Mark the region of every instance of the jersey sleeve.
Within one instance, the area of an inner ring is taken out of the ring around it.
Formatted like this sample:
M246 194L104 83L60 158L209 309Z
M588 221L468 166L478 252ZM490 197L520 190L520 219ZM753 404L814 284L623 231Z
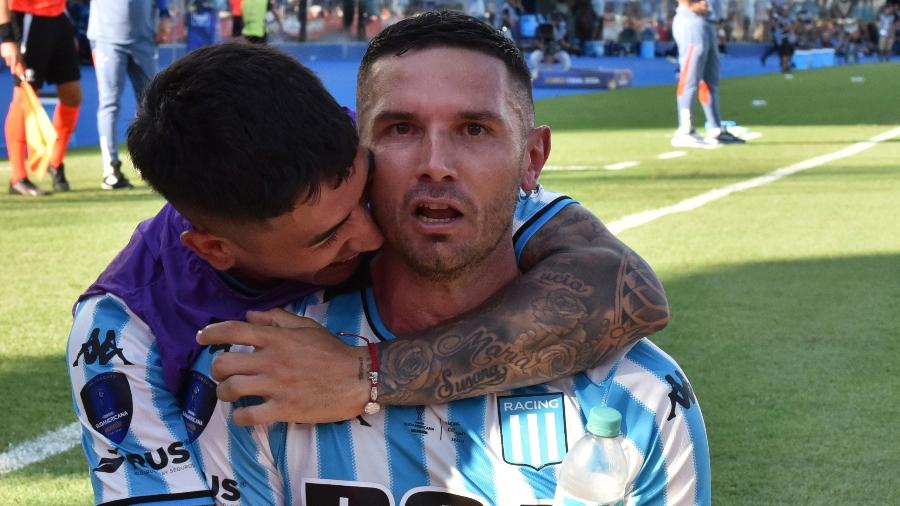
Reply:
M513 226L513 237L516 259L518 263L521 254L528 242L540 228L567 206L578 202L570 197L539 187L538 192L526 193L520 190L514 215Z
M706 431L701 411L691 385L677 363L646 338L636 344L618 364L609 392L609 405L619 408L623 415L623 429L635 475L626 501L627 505L659 505L670 506L711 505L710 465Z
M263 504L286 504L284 482L276 464L276 455L280 447L270 443L270 433L274 433L281 424L242 427L233 422L232 414L236 408L260 402L259 398L243 398L235 403L218 401L216 397L216 383L211 377L211 364L216 355L226 351L247 352L252 348L241 346L217 346L203 348L189 375L184 403L184 419L192 446L201 462L217 506L249 506Z
M710 461L704 421L695 395L689 382L677 363L646 338L621 351L619 357L596 368L574 376L575 393L585 418L592 406L610 406L622 414L622 446L628 460L629 480L625 501L626 506L668 506L711 505Z
M68 341L67 360L75 412L82 426L82 445L87 459L96 504L116 504L152 503L189 505L210 504L211 496L195 453L190 447L178 402L165 386L160 354L154 337L145 323L132 313L120 299L110 295L89 298L78 305Z

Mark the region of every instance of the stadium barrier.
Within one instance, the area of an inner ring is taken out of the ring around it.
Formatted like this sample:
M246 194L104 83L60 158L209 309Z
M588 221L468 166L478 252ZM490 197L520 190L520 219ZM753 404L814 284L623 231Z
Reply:
M835 53L833 48L825 48L821 49L799 50L794 52L792 59L792 63L797 70L803 70L815 68L831 67L835 65Z

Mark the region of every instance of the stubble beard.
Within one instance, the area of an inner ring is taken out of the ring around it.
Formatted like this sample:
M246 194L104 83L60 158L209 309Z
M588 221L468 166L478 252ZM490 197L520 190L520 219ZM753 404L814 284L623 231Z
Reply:
M512 241L511 234L512 221L518 195L518 185L504 197L499 197L491 201L489 205L481 209L476 218L476 227L479 233L473 241L461 241L451 242L450 237L434 236L423 239L420 237L414 238L400 227L379 223L385 234L386 245L395 250L405 263L416 275L429 282L446 282L456 280L479 267L483 261L489 257L503 240Z

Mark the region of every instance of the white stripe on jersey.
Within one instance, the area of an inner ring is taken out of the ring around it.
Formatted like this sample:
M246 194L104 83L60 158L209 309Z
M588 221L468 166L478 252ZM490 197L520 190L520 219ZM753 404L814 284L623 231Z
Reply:
M548 432L546 440L548 443L548 460L553 461L561 460L560 449L556 443L557 439L555 413L545 413L545 426Z
M520 415L515 415L510 417L510 435L513 437L512 452L513 461L520 462L524 460L523 450L521 442L522 438L521 431Z

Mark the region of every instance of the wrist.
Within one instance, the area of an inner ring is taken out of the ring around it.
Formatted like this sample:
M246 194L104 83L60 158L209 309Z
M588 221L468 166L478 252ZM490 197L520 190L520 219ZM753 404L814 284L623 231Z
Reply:
M18 34L15 25L11 22L9 22L0 24L0 39L3 43L10 42L18 42Z
M337 335L352 336L360 339L367 343L365 346L357 346L355 351L358 364L358 370L357 377L366 388L365 401L363 405L363 414L373 415L377 413L381 410L381 406L378 401L379 371L378 351L373 341L363 336L356 334L342 332L338 332Z

